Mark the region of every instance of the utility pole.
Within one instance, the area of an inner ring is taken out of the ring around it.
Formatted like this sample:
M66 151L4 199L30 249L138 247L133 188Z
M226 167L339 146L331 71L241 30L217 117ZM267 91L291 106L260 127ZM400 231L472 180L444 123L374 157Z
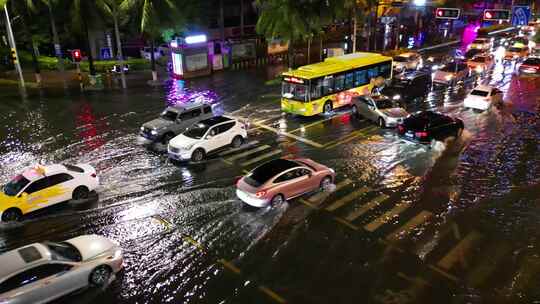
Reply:
M11 49L12 54L13 56L14 64L18 74L20 82L20 86L25 89L25 82L23 77L22 70L20 65L20 61L18 59L18 55L14 38L11 26L11 22L9 17L8 8L7 10L7 5L8 4L4 5L4 9L6 20L6 27L8 34L8 38Z

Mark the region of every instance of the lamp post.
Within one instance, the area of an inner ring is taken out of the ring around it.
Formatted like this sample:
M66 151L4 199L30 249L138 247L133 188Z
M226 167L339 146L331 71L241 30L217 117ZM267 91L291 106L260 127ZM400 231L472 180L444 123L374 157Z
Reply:
M15 42L8 11L7 6L7 4L4 5L4 9L6 20L6 28L7 30L9 43L13 54L14 59L13 57L14 64L18 74L20 82L20 85L24 90L25 86L25 82L22 73L20 62L18 59L18 55Z

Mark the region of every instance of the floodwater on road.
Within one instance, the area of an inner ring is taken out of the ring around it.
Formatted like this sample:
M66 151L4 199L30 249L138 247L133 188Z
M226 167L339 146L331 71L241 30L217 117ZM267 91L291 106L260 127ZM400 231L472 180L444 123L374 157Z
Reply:
M433 87L426 99L407 105L407 111L436 110L461 118L466 126L462 137L427 147L401 141L391 129L381 130L368 121L355 119L346 108L326 117L302 118L282 114L279 107L279 87L266 85L267 71L246 71L228 72L183 83L169 82L162 88L133 87L128 90L86 93L47 91L23 99L5 92L0 105L0 183L4 183L26 167L41 163L89 163L97 169L101 184L89 202L65 203L26 216L21 223L0 224L0 252L43 240L58 241L84 234L101 234L119 242L125 253L124 269L105 290L90 289L62 298L59 303L207 303L435 303L532 303L540 300L540 243L540 160L538 156L540 129L540 80L513 76L513 67L498 64L492 74L471 78L451 88ZM249 143L239 151L214 157L201 164L172 164L164 153L135 145L140 124L155 117L169 104L194 100L211 102L216 112L238 116L250 122ZM306 156L335 169L337 176L332 191L312 193L275 207L256 210L244 207L235 194L235 180L264 161L283 156ZM478 82L493 84L505 92L506 107L479 113L463 108L463 98Z

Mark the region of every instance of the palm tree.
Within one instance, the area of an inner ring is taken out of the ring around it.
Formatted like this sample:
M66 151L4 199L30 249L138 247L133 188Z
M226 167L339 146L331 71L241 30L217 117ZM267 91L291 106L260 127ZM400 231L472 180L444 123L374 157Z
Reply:
M26 0L27 5L31 10L32 12L37 13L38 11L36 6L36 2L38 1L45 5L47 8L51 27L51 31L53 35L53 41L55 52L57 56L58 60L58 67L60 71L64 71L63 59L61 53L61 47L55 20L53 12L55 8L58 4L59 0Z
M72 20L76 28L85 36L87 43L88 53L87 51L88 58L90 75L94 76L96 72L94 65L94 58L93 60L91 45L89 37L89 21L95 21L95 19L98 15L97 13L98 9L96 5L96 1L82 0L72 0L71 4L71 12Z
M317 9L323 1L306 2L281 0L257 0L261 10L256 27L257 32L271 39L276 38L280 38L288 42L289 46L288 48L289 66L291 70L294 66L294 43L306 41L310 44L311 38L314 34L318 34L322 30L321 11Z
M121 10L120 6L123 0L96 0L96 3L99 9L108 17L112 18L114 24L114 28L116 40L117 50L117 56L120 63L121 79L122 84L122 88L126 89L126 82L124 70L124 61L121 42L119 27L119 19L123 11Z
M29 15L32 13L32 9L29 7L27 2L22 2L12 1L12 8L18 15L21 25L23 36L28 45L27 44L27 48L31 50L32 60L36 81L39 87L41 84L41 72L38 59L38 55L36 53L36 42L32 33L29 29L28 24Z
M138 12L140 20L140 31L150 39L151 45L151 65L153 82L157 82L157 76L155 56L154 57L155 40L159 35L161 29L168 27L176 28L179 20L182 20L180 13L177 6L178 1L170 0L125 0L120 5L120 9L132 12Z

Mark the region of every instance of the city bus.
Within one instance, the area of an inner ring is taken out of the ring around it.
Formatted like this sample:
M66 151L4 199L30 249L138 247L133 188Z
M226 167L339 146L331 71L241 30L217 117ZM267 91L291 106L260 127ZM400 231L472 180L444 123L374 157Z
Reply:
M375 53L354 53L341 56L327 58L324 62L307 65L282 74L282 90L281 107L283 112L305 116L312 116L322 113L326 114L339 107L350 105L353 96L370 94L375 85L380 85L383 81L392 77L392 58Z

